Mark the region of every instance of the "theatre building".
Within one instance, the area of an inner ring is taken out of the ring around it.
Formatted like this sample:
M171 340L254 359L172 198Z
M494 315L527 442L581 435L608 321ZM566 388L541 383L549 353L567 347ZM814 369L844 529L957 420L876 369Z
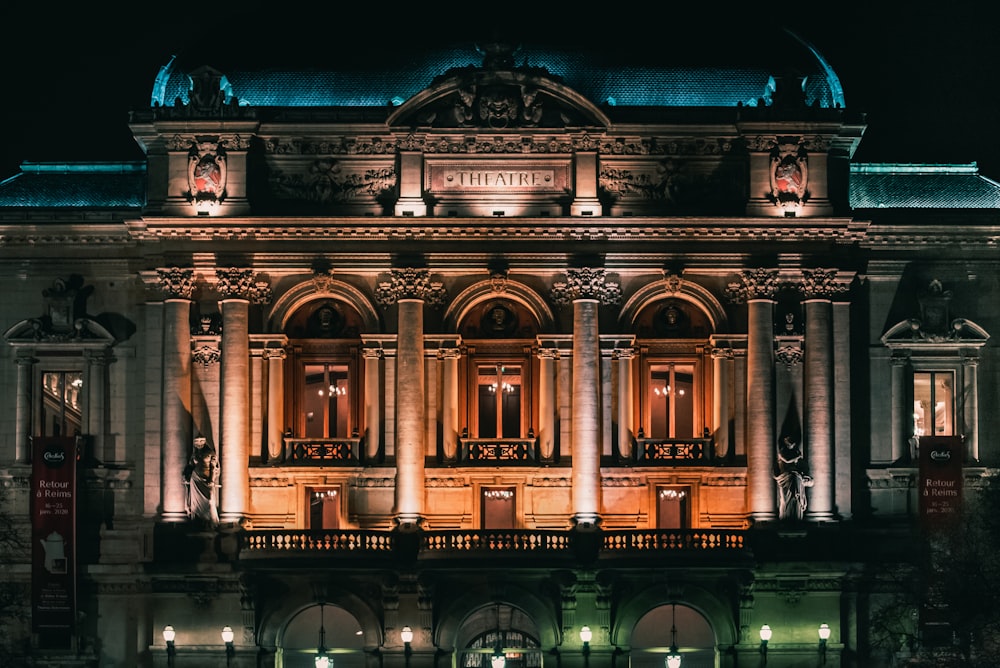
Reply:
M828 61L807 42L785 33L734 63L635 62L564 48L474 43L402 55L398 64L369 68L224 70L166 55L147 106L126 120L145 159L125 162L25 163L0 186L0 275L7 289L0 307L0 488L16 546L7 550L0 573L24 599L1 621L10 665L473 668L890 666L920 648L902 638L888 643L871 620L884 612L921 525L953 514L1000 461L997 353L990 334L1000 328L996 216L1000 187L972 165L863 163L853 159L867 127ZM902 626L916 638L926 619L915 607Z

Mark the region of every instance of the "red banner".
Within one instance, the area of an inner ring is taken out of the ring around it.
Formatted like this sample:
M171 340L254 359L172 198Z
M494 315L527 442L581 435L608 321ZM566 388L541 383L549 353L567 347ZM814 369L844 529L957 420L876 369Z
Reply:
M32 439L33 465L31 490L32 546L32 629L43 647L67 648L71 646L76 610L76 574L75 561L76 539L76 473L77 451L76 439L72 437L44 437Z
M958 520L961 508L963 481L963 440L961 436L921 436L918 443L919 453L919 478L918 485L920 517L924 523L930 527L950 524Z

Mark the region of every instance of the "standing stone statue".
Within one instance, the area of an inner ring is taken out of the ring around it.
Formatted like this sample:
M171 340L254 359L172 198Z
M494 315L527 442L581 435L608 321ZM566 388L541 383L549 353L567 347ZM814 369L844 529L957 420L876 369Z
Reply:
M183 473L187 490L187 512L189 519L202 521L213 526L219 524L218 507L219 467L215 450L204 437L199 437L194 440L191 458Z
M788 436L784 436L777 452L779 475L775 476L778 485L779 497L779 519L785 519L802 520L807 506L805 487L812 487L813 479L802 471L802 464L803 454L798 444Z

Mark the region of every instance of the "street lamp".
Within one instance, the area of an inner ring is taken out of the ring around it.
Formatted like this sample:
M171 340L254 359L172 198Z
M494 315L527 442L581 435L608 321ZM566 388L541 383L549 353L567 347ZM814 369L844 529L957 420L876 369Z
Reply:
M822 662L825 666L826 661L827 643L831 634L831 629L827 623L822 623L819 627L818 632Z
M410 646L414 636L413 629L409 626L404 626L401 630L400 637L404 645L404 653L405 663L408 668L410 663L410 659L412 651Z
M585 666L589 666L589 655L590 649L589 645L592 638L592 629L587 625L580 627L579 636L583 646L582 650L584 658Z
M226 654L227 666L230 666L235 651L234 648L234 631L229 625L222 627L221 636L226 648Z
M762 624L759 634L761 642L760 647L760 651L765 664L767 659L767 650L768 642L772 636L772 632L771 627L767 624Z
M174 627L171 625L166 625L163 630L162 634L166 645L167 657L167 662L168 668L173 668L175 659L175 639L176 633Z
M676 641L676 604L672 604L672 611L671 644L668 655L665 657L664 663L666 668L680 668L682 662L682 658L679 652Z

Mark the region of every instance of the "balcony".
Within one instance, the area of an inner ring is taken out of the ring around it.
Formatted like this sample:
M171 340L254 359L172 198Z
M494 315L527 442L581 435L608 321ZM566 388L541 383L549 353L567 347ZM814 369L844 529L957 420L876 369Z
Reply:
M302 438L284 437L284 463L289 465L306 466L357 466L360 462L360 437L330 438Z
M264 567L276 560L322 560L326 563L383 564L387 561L442 565L457 562L466 565L495 561L501 564L529 565L535 563L572 565L597 560L604 564L626 563L636 566L690 561L741 562L752 556L745 532L736 530L670 529L597 531L523 530L514 529L421 531L413 532L350 530L272 530L250 531L243 534L239 550L239 561Z

